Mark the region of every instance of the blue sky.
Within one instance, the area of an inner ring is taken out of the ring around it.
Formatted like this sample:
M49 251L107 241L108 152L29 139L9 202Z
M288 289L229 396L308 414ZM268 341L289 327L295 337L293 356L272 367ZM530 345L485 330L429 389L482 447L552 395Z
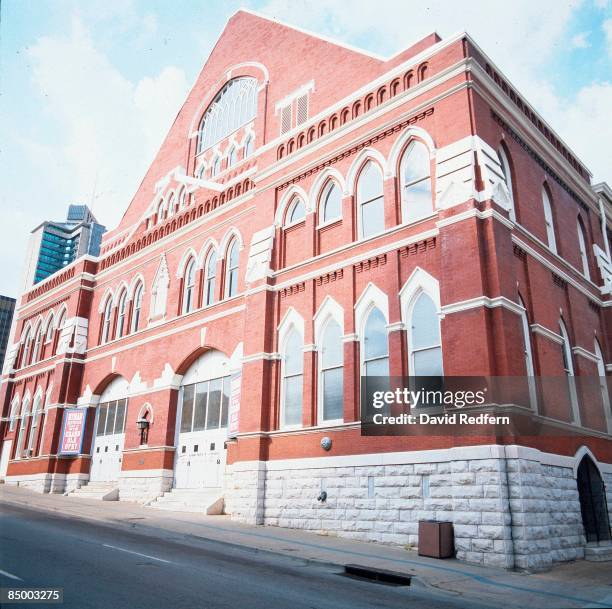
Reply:
M17 296L29 230L45 219L63 219L69 202L89 203L101 222L114 227L126 207L229 16L242 6L383 55L393 54L434 29L443 37L466 29L594 173L594 181L612 181L612 6L611 0L517 0L513 2L488 0L457 1L443 0L353 0L348 12L346 0L269 0L262 2L212 2L196 0L2 0L1 9L0 186L4 223L0 226L1 294Z

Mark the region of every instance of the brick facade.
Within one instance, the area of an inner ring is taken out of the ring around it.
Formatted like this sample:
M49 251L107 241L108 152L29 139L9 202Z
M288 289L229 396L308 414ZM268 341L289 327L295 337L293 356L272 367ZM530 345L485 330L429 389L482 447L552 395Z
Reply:
M121 499L149 502L173 487L183 380L206 352L222 352L228 374L241 374L239 432L219 451L226 512L245 521L310 529L383 542L417 545L418 519L434 517L453 520L459 558L508 567L535 568L583 556L584 542L573 462L587 451L610 486L612 471L612 414L602 392L580 390L574 411L567 393L545 396L537 415L541 424L561 431L556 435L513 437L363 437L359 427L359 393L365 317L373 305L383 311L388 335L390 374L411 374L409 302L424 291L438 308L445 375L523 376L527 373L522 315L526 312L534 373L548 378L565 376L560 319L567 329L574 374L593 377L612 360L610 295L601 261L609 255L610 213L591 186L588 170L507 82L467 34L443 41L434 34L386 61L240 10L228 23L119 225L104 236L100 258L84 257L23 295L16 318L15 344L10 347L2 379L2 432L7 480L48 492L65 492L88 481L99 405L112 379L125 379L127 404L117 480ZM205 110L227 82L242 77L256 80L256 117L198 153L198 128ZM328 424L320 418L320 322L328 316L342 323L343 418ZM298 330L303 348L301 425L282 427L283 331ZM431 212L413 221L403 199L402 159L416 142L428 151L432 195ZM383 232L363 237L357 186L369 162L381 175ZM81 407L90 410L81 455L58 455L64 408ZM341 192L341 216L325 222L321 199L331 180ZM552 203L557 252L549 247L541 195L545 188ZM212 303L207 303L210 253L217 253ZM237 290L230 288L231 249L238 251ZM584 272L576 223L584 227L588 276ZM297 125L297 99L307 94L307 120ZM287 217L298 197L304 205L304 216L292 224ZM292 106L292 126L281 135L282 107ZM188 297L187 271L194 262L194 290ZM149 425L146 443L136 422L144 417ZM499 151L503 149L512 175L505 178ZM320 448L323 436L333 440L329 453ZM324 505L316 500L323 487L330 497ZM233 147L238 158L228 167L228 152Z

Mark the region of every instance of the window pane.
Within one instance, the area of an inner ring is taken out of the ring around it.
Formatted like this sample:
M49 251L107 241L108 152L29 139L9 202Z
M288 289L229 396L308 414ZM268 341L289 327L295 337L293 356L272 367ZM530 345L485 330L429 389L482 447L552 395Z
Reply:
M402 162L403 168L402 172L404 184L408 184L417 180L421 179L430 175L430 163L428 150L424 144L416 141L410 145Z
M114 433L114 426L116 410L116 402L111 402L108 406L108 412L105 431L105 435L109 435Z
M208 410L207 429L216 429L219 427L220 417L221 397L222 379L218 378L210 381L208 403Z
M180 432L190 432L192 429L193 403L194 399L194 385L191 385L184 387L183 400L181 419L181 425Z
M386 355L388 354L388 341L387 336L386 321L382 313L378 308L374 308L369 315L366 325L364 335L364 358L367 360Z
M405 188L405 200L406 212L408 220L417 219L432 213L433 209L432 203L431 180L428 178Z
M208 382L197 383L195 387L195 403L194 407L195 409L194 416L193 431L198 431L206 429L206 415L208 391Z
M365 371L365 376L389 376L389 361L387 356L382 358L366 362Z
M234 241L230 249L230 252L228 257L229 263L230 268L234 268L238 266L238 245L237 241Z
M418 351L414 353L414 376L443 376L442 363L442 352L440 347L434 347L434 348Z
M334 182L328 189L324 199L323 222L324 222L341 217L342 213L342 203L340 189L339 189Z
M379 197L383 195L383 181L382 174L378 166L370 161L369 160L360 175L357 189L358 201L361 203Z
M285 378L284 397L284 425L300 425L302 421L302 375L297 375L289 378Z
M343 419L343 367L328 370L323 372L323 419L328 420Z
M292 203L292 207L289 215L288 222L289 223L297 222L305 217L305 207L303 202L301 199L297 199Z
M228 420L228 413L230 397L231 385L231 377L224 377L223 382L223 388L221 410L221 420L220 427L226 427Z
M382 197L361 206L362 232L363 237L367 237L384 231L385 226L384 221L384 200Z
M127 402L127 399L117 401L117 406L116 418L115 422L114 433L123 433L124 429L125 418Z
M440 345L440 340L439 323L436 308L433 302L429 296L425 294L421 294L418 298L414 306L412 316L412 343L411 347L413 350L433 346Z
M297 331L292 330L286 342L284 359L283 376L288 376L301 373L303 369L303 361L302 340Z
M107 405L105 404L99 407L98 423L97 427L96 436L100 436L104 435L105 428L107 415Z
M228 276L228 297L231 297L237 294L237 269L230 269Z
M342 332L338 323L332 320L327 325L324 336L322 348L322 368L328 368L343 364L343 353Z

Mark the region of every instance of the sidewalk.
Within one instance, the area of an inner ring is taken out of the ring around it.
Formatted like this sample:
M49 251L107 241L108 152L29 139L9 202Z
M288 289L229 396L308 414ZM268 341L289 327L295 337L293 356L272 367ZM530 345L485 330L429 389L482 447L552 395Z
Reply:
M62 515L85 520L93 520L147 535L183 535L185 540L200 538L317 561L342 565L352 563L405 573L413 576L412 585L429 587L491 606L522 609L591 607L612 608L612 564L580 561L561 565L545 573L535 574L515 573L493 568L470 565L451 559L444 560L428 559L406 549L324 536L298 530L246 525L233 522L226 516L211 516L163 511L128 503L91 500L37 493L16 487L0 485L0 503L17 504L31 508L57 512Z

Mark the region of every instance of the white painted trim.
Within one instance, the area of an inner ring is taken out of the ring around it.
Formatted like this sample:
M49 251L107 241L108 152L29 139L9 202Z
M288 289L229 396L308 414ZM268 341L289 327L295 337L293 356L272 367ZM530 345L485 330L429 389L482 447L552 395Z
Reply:
M574 354L579 355L588 360L597 364L599 360L595 354L582 347L578 346L573 346L572 350Z
M534 334L538 334L556 343L556 344L563 345L564 341L563 337L560 335L542 325L537 323L534 323L530 325L531 330Z
M524 310L521 305L516 303L504 296L500 296L492 298L484 296L474 298L443 305L441 311L443 315L455 313L481 307L493 308L502 307L516 314L521 315Z

